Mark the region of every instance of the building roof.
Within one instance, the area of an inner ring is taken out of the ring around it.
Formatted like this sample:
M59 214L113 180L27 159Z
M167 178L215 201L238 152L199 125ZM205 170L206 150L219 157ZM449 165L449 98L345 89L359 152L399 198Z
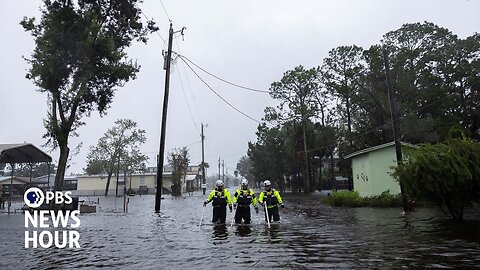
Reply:
M48 162L52 162L52 158L48 155L32 144L28 143L21 144L0 144L0 163L31 163Z
M34 178L32 181L32 183L37 184L45 184L49 183L49 175L44 175ZM77 176L65 176L64 179L64 181L68 181L77 180ZM53 183L56 177L56 174L50 174L50 182L52 182Z
M29 179L30 178L24 177L13 176L14 181L15 180L26 183L29 183ZM2 176L4 177L0 177L0 182L4 182L8 184L10 184L10 182L12 177L10 176Z
M352 153L345 156L344 159L348 159L353 157L371 152L395 145L395 142L393 141L388 143L387 143L368 148L355 152ZM409 143L403 142L401 142L401 145L413 148L417 148L418 147L414 145Z

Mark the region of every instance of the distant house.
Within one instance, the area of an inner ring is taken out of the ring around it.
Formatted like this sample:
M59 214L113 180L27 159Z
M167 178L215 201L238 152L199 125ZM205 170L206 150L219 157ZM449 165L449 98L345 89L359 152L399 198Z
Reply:
M5 177L0 177L0 197L7 198L5 197L10 197L11 192L13 196L14 197L22 197L29 184L29 178L27 177L23 177L13 176L13 180L11 176L3 176Z
M378 195L385 191L389 191L390 194L400 194L400 184L392 177L393 169L397 164L394 141L388 143L376 146L355 152L345 156L345 159L352 158L352 173L354 190L358 192L363 197L375 195ZM402 150L409 148L417 148L414 145L402 142Z
M190 165L192 166L187 166L186 170L186 174L183 180L182 191L184 193L190 191L198 190L200 188L201 184L201 170L200 166L194 166ZM164 166L164 173L167 172L173 173L173 167L169 164ZM148 168L147 171L149 170Z
M137 172L125 175L121 171L118 178L118 195L123 195L125 191L140 194L156 194L157 180L156 167L148 167L145 172ZM73 193L75 195L104 195L107 179L107 175L77 175L75 178L75 182L69 182L71 187L75 186ZM188 187L189 190L198 190L198 180L200 176L198 175L199 167L197 166L188 166L184 184L181 191L186 192ZM162 182L162 194L171 194L172 178L172 169L170 165L164 166ZM116 175L112 175L109 186L109 195L115 195L117 186L117 179ZM67 176L64 180L67 181Z
M32 180L32 185L33 185L45 190L52 190L54 186L56 174L52 174L48 175L44 175L36 178ZM76 176L65 176L63 181L63 185L62 190L65 191L69 191L76 190L77 188L77 181L78 181Z
M317 157L315 157L316 162L320 161L320 166L316 168L315 175L315 181L318 181L320 183L318 187L319 190L329 190L333 189L338 190L347 190L351 189L351 183L350 179L342 174L346 172L341 172L340 166L340 162L342 161L339 157L335 156L333 157L322 157L321 160Z
M118 185L118 195L123 195L125 190L131 189L132 193L151 194L156 194L156 173L149 173L137 172L139 173L128 174L125 176L121 173L119 174ZM104 195L107 179L107 175L77 175L77 190L73 193L76 195ZM162 193L170 193L171 181L171 173L167 173L163 172L163 188ZM117 179L116 175L112 175L109 186L109 195L114 195L117 187Z

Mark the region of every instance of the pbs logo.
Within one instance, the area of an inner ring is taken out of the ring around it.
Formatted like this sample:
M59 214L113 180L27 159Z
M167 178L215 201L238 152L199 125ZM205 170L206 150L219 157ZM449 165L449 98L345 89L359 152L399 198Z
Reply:
M32 208L37 208L41 205L43 204L45 197L41 189L34 187L30 187L24 194L24 201L26 205Z

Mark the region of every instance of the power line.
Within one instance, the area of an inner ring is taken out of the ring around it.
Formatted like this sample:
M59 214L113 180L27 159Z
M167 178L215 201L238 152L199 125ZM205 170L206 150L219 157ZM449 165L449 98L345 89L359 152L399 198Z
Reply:
M199 118L201 122L206 122L204 121L203 120L200 111L198 108L199 106L197 105L195 96L193 93L190 81L187 70L184 63L182 61L182 65L187 83L188 89L191 95L193 100L193 104ZM178 53L181 54L179 42L175 42L176 45L178 49Z
M176 72L179 78L180 84L182 89L183 95L185 99L186 103L191 119L193 122L198 132L200 133L200 131L191 111L187 98L184 87L180 74L179 70L176 71L178 72Z
M201 81L216 95L223 101L232 108L236 111L253 121L254 121L258 123L264 123L252 117L241 111L234 106L226 100L220 95L207 83L203 80L189 64L180 56L180 58Z
M147 21L150 21L146 15L141 8L137 5L137 7L136 5L137 9L141 10L140 11ZM155 31L155 32L163 41L165 45L166 41L163 37L162 37L158 31Z
M184 147L188 147L193 145L196 144L201 143L201 139L200 141L197 141L184 146Z
M209 72L193 62L189 59L186 57L182 55L179 55L179 57L183 59L183 58L189 62L193 65L207 74L223 82L239 88L255 92L266 93L270 93L269 91L256 89L248 87L243 86L226 80L219 77Z
M166 10L162 0L160 0L160 2L165 13L169 21L172 22L172 21L169 16L167 10Z

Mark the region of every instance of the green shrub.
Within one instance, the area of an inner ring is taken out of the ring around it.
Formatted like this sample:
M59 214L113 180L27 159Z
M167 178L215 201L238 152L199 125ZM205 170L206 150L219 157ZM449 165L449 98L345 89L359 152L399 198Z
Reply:
M390 194L388 190L383 192L379 195L376 195L364 198L365 201L367 206L376 207L397 207L402 206L402 198L400 194L396 195L394 195Z
M395 170L395 175L402 184L406 195L411 198L436 203L445 214L449 215L452 219L459 220L463 219L464 208L471 206L473 202L480 200L480 143L464 137L459 139L452 138L442 143L431 145L426 144L421 146L416 150L411 152L407 159L399 166Z
M324 199L324 203L335 206L339 206L358 207L363 206L362 203L362 199L358 193L359 192L347 191L339 191L337 192L333 192L331 196L329 196Z
M358 192L350 191L343 191L335 192L330 196L326 197L323 201L325 203L334 206L359 207L369 206L370 207L398 207L402 206L402 200L401 195L391 195L388 190L381 193L383 194L362 198Z

